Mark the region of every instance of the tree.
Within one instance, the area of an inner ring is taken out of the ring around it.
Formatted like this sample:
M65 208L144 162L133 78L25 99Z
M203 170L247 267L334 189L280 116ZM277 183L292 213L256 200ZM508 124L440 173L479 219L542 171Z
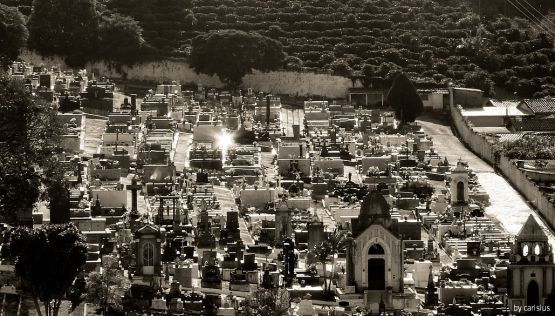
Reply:
M368 64L364 64L361 69L362 83L365 88L369 88L372 84L373 77L375 76L375 67L372 65Z
M257 316L261 315L274 316L282 316L289 315L290 303L290 297L288 291L285 289L278 288L274 289L259 289L254 293L254 297L249 298L245 302L246 307L244 312L248 316Z
M248 33L243 31L233 30L224 30L222 31L215 31L200 35L196 37L192 40L192 49L190 57L190 64L197 73L204 73L210 75L217 75L222 81L231 87L236 87L240 85L244 76L250 73L254 70L265 71L275 70L281 67L284 59L284 55L282 45L278 42L274 40L256 33Z
M464 77L464 84L468 87L475 88L483 90L486 96L492 96L495 94L494 83L491 78L490 74L482 70L477 70L479 71L474 71L466 73Z
M50 223L55 224L61 224L66 223L70 221L70 193L63 178L63 175L58 171L55 176L51 178L47 178L47 188L46 192L48 196L49 203L50 217Z
M78 305L82 303L84 295L86 292L86 281L83 275L79 275L76 279L73 284L68 291L66 295L67 299L71 301L72 303L72 310L74 310Z
M0 74L0 216L3 221L13 224L18 224L18 214L29 213L40 196L40 186L50 181L55 173L60 171L56 162L56 154L60 152L60 136L64 133L64 129L58 118L56 108L50 104L36 97L31 96L26 90L21 81L12 79ZM40 168L45 172L39 172Z
M28 33L23 15L14 7L9 7L0 3L0 68L4 67L17 58L21 50L26 44Z
M130 284L129 280L123 275L123 271L119 266L117 258L113 256L105 256L102 260L102 268L100 272L92 272L88 277L86 289L87 289L87 301L100 305L104 316L110 310L122 310L122 297L129 288Z
M352 75L353 71L352 69L346 60L342 59L338 59L331 63L329 67L332 72L333 75L341 76L349 78Z
M289 56L285 59L285 63L286 69L287 69L295 71L299 71L301 70L303 66L303 62L300 58L293 56Z
M47 56L54 55L65 56L66 62L69 66L82 66L94 56L98 47L99 17L95 0L34 0L32 13L28 22L29 32L29 48L35 50L39 53Z
M335 255L347 248L348 242L348 236L343 232L335 230L332 234L327 236L326 240L317 245L312 249L309 250L312 256L313 256L321 263L323 268L324 288L324 293L330 296L331 292L332 277L335 271L333 271L335 266ZM326 265L328 262L332 262L332 275L328 278L326 271Z
M145 44L142 34L142 30L137 21L130 17L115 13L107 13L102 16L99 28L100 30L99 35L100 37L99 56L105 59L126 64L133 64L140 56Z
M402 124L409 122L414 122L418 116L423 112L423 103L415 88L408 77L403 72L402 74L397 75L393 81L392 85L387 95L387 101L388 105L395 109L396 117L400 120Z
M22 227L15 228L9 235L8 247L10 254L15 260L15 274L21 281L25 289L32 295L38 314L43 316L38 302L39 300L44 304L46 315L57 316L62 300L86 261L87 249L85 238L73 224L65 224L63 225L46 225L33 229Z

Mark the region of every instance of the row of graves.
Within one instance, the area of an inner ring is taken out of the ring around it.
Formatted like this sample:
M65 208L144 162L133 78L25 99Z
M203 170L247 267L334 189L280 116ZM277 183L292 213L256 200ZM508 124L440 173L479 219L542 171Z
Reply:
M29 92L35 93L45 100L50 101L61 100L65 96L79 96L80 93L85 92L89 84L89 79L86 70L81 70L76 73L72 71L64 71L58 67L54 67L48 68L44 66L38 66L23 62L17 61L8 66L7 73L11 77L19 79L23 81L26 88ZM80 107L66 110L63 107L63 101L60 105L62 112L67 112Z
M126 236L133 236L136 252L132 265L134 289L155 288L158 292L142 302L150 312L158 315L175 314L202 314L218 312L233 315L236 308L221 298L230 295L238 297L240 301L250 296L258 286L277 287L280 281L277 265L269 263L265 265L263 274L260 260L255 256L271 254L271 248L247 243L243 238L239 223L240 217L238 210L222 206L219 200L220 182L215 180L228 173L234 176L230 181L241 179L241 183L256 182L249 177L259 175L260 163L259 150L255 145L232 147L232 141L229 135L236 127L226 129L222 122L223 113L216 107L211 110L206 107L213 99L209 94L197 106L192 96L185 103L184 120L192 126L192 142L189 149L189 166L182 172L176 170L171 161L166 166L160 158L155 166L153 160L142 166L142 185L132 185L127 187L136 190L141 187L147 203L145 216L134 216L126 226L130 231ZM137 297L146 293L132 294L127 297L128 304L137 303ZM146 143L151 139L150 132L145 131L143 136Z
M100 147L92 158L70 152L63 157L66 181L70 184L70 215L51 214L51 222L73 221L87 237L88 249L86 272L99 270L104 256L116 255L122 272L133 283L123 298L124 310L142 310L154 315L238 315L245 311L244 303L260 289L284 289L293 301L300 302L295 310L298 315L316 315L320 306L327 306L340 314L354 313L360 306L370 314L412 312L418 314L436 311L440 315L508 314L508 306L540 305L550 299L555 283L555 267L552 250L543 231L532 216L514 240L482 213L488 199L471 171L462 160L453 165L434 150L432 141L415 126L402 134L390 134L397 125L388 111L357 112L347 107L319 103L305 107L305 131L299 130L289 139L272 132L271 119L264 122L257 113L258 98L250 91L242 98L203 90L186 95L173 83L160 86L140 103L135 96L123 102L120 112L110 112ZM190 128L192 140L185 170L178 170L173 162L178 135L188 134ZM236 146L232 134L244 132L247 125L256 136L267 132L267 144L258 141ZM338 236L341 241L333 253L315 251ZM269 164L262 147L275 148L276 160ZM328 126L309 128L313 122L328 115ZM276 178L264 179L264 168L275 169ZM229 112L237 117L237 126L224 119ZM265 116L272 113L272 102L265 102L266 109ZM236 112L236 108L247 109L250 113Z
M268 94L261 93L255 94L252 90L248 90L246 97L246 111L244 111L245 121L250 121L244 125L249 127L255 135L257 144L264 150L267 151L274 147L273 142L284 135L284 126L282 126L281 110L282 108L281 100L279 97Z
M132 201L136 201L139 190L146 196L145 213L141 215L134 211L129 212L118 227L118 249L124 249L125 242L132 243L132 254L124 267L133 280L133 286L124 301L126 306L141 305L154 314L204 314L211 311L231 315L241 312L241 304L237 304L252 295L260 286L270 289L285 284L291 285L295 269L306 270L299 261L294 242L291 238L292 222L305 223L295 227L299 232L298 239L305 249L323 239L323 225L319 225L310 212L311 197L302 188L300 178L295 184L286 186L278 183L281 195L291 197L279 206L273 205L282 214L274 228L271 243L281 245L286 250L277 255L267 243L255 242L244 236L251 235L240 226L242 204L236 208L220 201L222 188L218 188L220 182L216 180L223 175L230 187L238 191L245 205L252 203L264 203L265 199L258 199L267 182L261 181L261 171L260 146L256 144L233 146L233 140L229 136L237 127L224 124L222 112L216 107L211 112L204 107L212 99L209 95L196 106L190 97L184 117L192 126L192 142L189 152L190 171L178 172L167 155L172 153L152 131L147 122L137 137L138 141L136 172L142 176L140 185L135 178L126 188L132 192ZM313 311L311 300L305 299L298 309L302 312ZM311 237L303 233L313 221L318 228L310 233ZM291 209L298 209L294 220L288 219ZM318 277L311 273L308 278L312 285ZM234 303L222 299L226 295L235 297ZM157 156L153 152L159 149L162 153ZM290 276L285 282L284 275Z
M88 251L85 273L99 270L105 256L117 256L121 270L133 283L123 300L125 310L147 310L155 315L178 314L213 314L219 309L221 313L234 314L234 308L227 303L223 304L222 295L231 294L248 299L257 287L275 288L283 284L280 269L288 261L288 271L293 271L294 257L290 251L285 258L263 261L256 256L270 256L273 250L266 245L259 245L243 239L239 223L241 214L236 210L221 207L214 185L210 179L225 172L233 172L236 179L242 178L244 183L254 183L261 173L260 148L253 144L232 148L228 133L238 128L239 116L222 126L225 108L209 111L201 105L196 113L191 99L192 109L180 103L184 94L174 84L158 86L156 93L148 93L142 102L134 95L124 101L117 113L108 105L113 103L113 85L107 81L94 81L81 91L78 108L86 108L89 113L105 116L107 120L106 128L100 136L101 142L92 157L81 155L82 145L67 146L73 149L63 158L66 182L70 183L70 214L51 214L51 223L72 221L87 237ZM196 119L189 158L193 172L179 172L172 163L179 123L194 123L187 120L187 114L194 114ZM67 125L81 137L81 119L67 115ZM40 214L33 214L35 224L41 222ZM218 171L209 174L201 169Z
M438 301L438 315L523 315L527 314L542 315L550 315L555 305L554 277L555 267L553 260L553 251L547 236L533 215L530 215L517 235L513 237L504 236L495 225L486 220L472 218L463 223L462 232L466 229L465 225L473 225L470 236L459 236L464 243L464 249L455 253L452 257L454 261L442 267L438 274L433 276L434 293L436 290L438 295L433 298ZM433 288L431 282L427 288ZM429 263L423 262L424 267Z
M46 101L57 103L61 122L65 128L66 132L62 137L62 148L69 154L79 154L83 149L83 134L82 129L84 118L79 112L72 112L80 109L79 95L85 92L92 83L89 80L86 70L81 70L76 73L72 71L63 71L58 67L52 67L49 69L43 66L36 66L23 62L13 62L8 68L8 75L14 78L22 80L27 90L39 96Z
M185 116L173 118L175 110L185 114L184 108L169 103L166 113L164 102L156 93L147 97L146 108L144 99L136 113L118 113L119 121L110 119L99 153L99 163L113 162L113 154L125 150L131 158L129 166L123 167L116 163L122 177L115 189L109 191L107 180L101 182L104 190L113 195L123 192L127 198L127 191L131 191L131 211L125 211L116 223L111 224L98 249L110 248L104 244L115 245L122 268L132 281L132 285L123 302L126 309L143 309L157 315L176 314L198 315L215 312L221 306L222 284L225 291L245 291L244 286L258 281L258 274L246 273L256 268L253 255L247 255L238 232L238 213L220 209L209 174L202 172L178 172L172 161L175 150L176 137L174 121L180 123ZM217 124L201 124L194 127L196 137L190 155L191 164L197 158L194 153L195 145L206 141L201 135ZM105 205L109 201L117 203L114 196L103 201L103 193L96 192L97 201L93 212L105 212L98 217L108 218ZM123 130L116 128L125 115L139 123L139 127ZM200 121L204 121L201 113L197 113ZM237 266L238 260L244 260L244 264ZM213 158L204 155L199 159ZM168 91L177 92L170 86ZM215 143L216 139L212 138L208 141ZM149 104L151 100L161 101ZM232 256L224 258L223 253ZM102 256L107 251L97 254ZM126 182L125 189L121 184ZM129 173L136 174L125 177Z
M319 270L310 252L329 236L336 225L339 231L353 231L349 233L361 233L362 228L353 224L357 219L369 225L368 218L383 219L400 240L415 241L412 245L411 256L418 258L425 255L436 260L437 252L432 243L425 245L420 240L420 219L412 210L421 203L415 191L409 191L409 180L417 181L405 174L407 185L404 195L398 195L397 189L401 171L408 172L408 166L401 166L395 154L382 161L376 160L374 169L363 178L367 182L353 181L353 173L344 178L346 166L362 164L355 159L363 160L364 138L354 132L359 120L353 115L352 128L347 124L342 127L328 125L327 129L307 131L311 141L296 138L288 139L284 138L276 142L277 151L275 165L277 177L265 185L242 185L233 189L243 213L255 238L255 242L283 248L277 260L283 260L284 268L282 272L285 284L293 296L301 298L309 294L313 301L330 300L329 295L321 281L325 274L324 269ZM376 310L399 310L400 300L410 301L416 309L416 291L393 296L391 286L384 285L403 279L402 273L396 271L392 281L390 272L387 282L382 279L372 293L368 293L368 285L380 279L380 274L366 277L357 268L369 265L354 263L358 260L364 261L365 255L340 253L343 274L334 285L336 297L331 299L349 311L350 306L374 306ZM395 249L401 254L400 241L393 238L386 238L389 244L388 255ZM366 155L381 157L385 152L380 144ZM334 210L343 202L350 209L340 214ZM326 212L333 217L331 222L325 224L320 212ZM350 109L334 109L334 115L345 115ZM426 138L415 136L416 141L425 149ZM417 157L411 152L406 154L406 159L412 159L416 168ZM424 183L413 187L426 187L425 174L420 172L420 181ZM390 262L396 269L401 269L401 262ZM403 205L396 205L398 197L406 200ZM350 117L338 117L340 123ZM365 200L364 206L354 201ZM358 169L352 168L359 179ZM397 284L395 294L401 290ZM426 157L421 157L423 165ZM426 272L425 281L430 276ZM383 237L383 231L377 235ZM394 147L388 142L387 147Z
M434 150L432 139L413 126L404 134L387 133L396 126L390 113L371 111L354 113L354 127L332 125L331 110L322 102L305 110L305 124L310 140L282 138L277 144L276 178L264 185L234 187L233 191L257 243L283 247L277 259L284 259L284 283L295 297L310 294L313 302L332 301L348 310L353 306L364 306L370 311L388 312L437 310L444 315L468 315L472 312L487 315L508 314L507 301L510 296L521 305L526 303L525 289L509 290L518 283L508 283L511 269L521 269L522 257L513 258L515 251L522 251L501 228L484 215L484 208L488 203L488 197L478 183L476 177L462 160L453 165ZM349 244L335 260L337 271L333 284L334 298L325 295L323 279L325 271L314 266L311 250L332 235L334 228L347 233ZM522 230L532 230L538 233L522 233L517 239L526 240L526 234L538 234L534 238L548 240L532 217ZM544 273L544 290L553 287L552 275ZM321 208L332 217L334 226L324 224ZM541 291L531 298L540 301L548 296L548 290ZM542 244L533 250L540 256L548 245ZM530 243L526 248L528 259L535 262L531 248ZM537 279L533 279L529 289L535 292ZM313 129L319 119L328 123ZM344 176L353 161L357 167ZM553 260L544 259L551 269ZM528 278L521 270L519 277ZM422 241L423 228L427 239Z

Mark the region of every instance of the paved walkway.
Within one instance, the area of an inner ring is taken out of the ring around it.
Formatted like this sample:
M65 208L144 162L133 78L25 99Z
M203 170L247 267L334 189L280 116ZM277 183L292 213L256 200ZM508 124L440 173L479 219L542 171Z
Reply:
M183 132L179 132L174 158L174 162L177 171L182 171L184 167L189 167L189 148L192 142L192 134Z
M85 130L84 149L84 154L90 156L91 156L97 152L98 148L102 141L102 136L105 130L107 120L102 119L85 118L85 125L84 132Z
M459 158L469 163L470 168L476 173L480 184L489 195L491 205L485 209L487 215L498 221L509 234L516 235L521 229L529 215L532 214L540 224L542 228L549 238L551 244L555 247L555 236L553 232L541 217L527 204L525 200L511 185L505 178L494 172L493 168L465 147L461 142L453 133L447 117L433 116L423 116L418 122L423 128L425 133L433 137L434 146L441 156L447 155L449 162L454 165Z
M422 125L425 133L433 138L434 147L442 157L447 156L447 158L451 164L456 164L459 158L461 158L468 163L471 169L476 173L483 172L494 172L493 168L487 163L467 149L453 133L447 117L431 116L424 116L417 122Z
M222 186L214 185L214 193L217 199L220 204L220 207L223 212L221 214L225 216L227 211L232 210L238 210L233 194L230 190ZM239 226L241 238L245 245L255 245L254 241L247 227L246 221L243 216L239 216Z

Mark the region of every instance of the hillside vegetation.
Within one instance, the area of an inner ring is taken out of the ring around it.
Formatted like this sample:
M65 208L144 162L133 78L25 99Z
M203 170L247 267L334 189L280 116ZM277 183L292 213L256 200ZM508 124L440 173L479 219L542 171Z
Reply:
M360 78L365 85L375 87L386 87L400 70L406 72L418 87L444 87L449 83L481 88L492 96L496 90L522 97L538 97L555 94L555 54L552 35L539 33L528 20L515 16L518 12L506 8L500 0L482 1L482 20L477 14L477 0L302 0L298 1L278 0L274 1L258 0L98 0L109 9L133 17L142 26L144 39L155 49L158 57L189 57L192 38L213 30L234 29L256 32L280 41L287 55L284 68L294 70L323 71L345 76ZM538 9L546 13L549 1L537 0Z
M132 16L140 22L146 40L166 56L187 56L191 39L207 31L223 29L236 29L256 32L280 41L288 55L285 67L295 70L329 71L341 75L360 75L367 85L387 86L397 71L401 70L407 73L419 87L445 86L449 82L480 88L493 95L494 84L522 97L542 96L555 93L553 78L555 74L555 53L552 39L529 28L530 22L517 17L484 17L481 21L467 1L453 0L359 0L345 1L323 0L303 1L227 0L110 0L107 5L111 8Z

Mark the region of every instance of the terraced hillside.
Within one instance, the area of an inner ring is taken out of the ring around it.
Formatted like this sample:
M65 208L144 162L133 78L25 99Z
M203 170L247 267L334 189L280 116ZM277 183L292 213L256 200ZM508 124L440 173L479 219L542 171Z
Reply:
M471 2L456 0L356 0L346 1L324 0L303 1L231 0L109 0L107 6L140 21L146 40L167 56L186 56L190 40L197 35L210 30L235 29L258 32L281 42L289 56L286 61L286 68L334 72L344 76L357 75L367 78L364 82L375 86L386 83L397 70L404 70L421 86L444 86L449 82L461 83L493 92L493 84L524 97L554 94L555 56L552 39L529 28L530 22L520 18L497 17L480 19L472 10Z
M398 70L406 71L419 87L443 87L452 82L482 89L492 94L496 91L504 95L516 94L521 97L555 95L555 52L553 46L553 34L541 34L535 24L521 17L516 9L503 7L504 0L481 1L482 20L477 14L477 0L273 0L97 0L100 5L133 17L141 24L145 40L156 50L159 57L187 57L192 38L209 30L236 29L256 32L281 41L288 56L283 68L295 70L323 71L351 77L360 77L365 85L386 86ZM546 15L549 0L528 0ZM28 4L29 0L0 0L4 2L19 2ZM541 22L555 26L555 20ZM508 13L511 17L496 15L499 13Z

